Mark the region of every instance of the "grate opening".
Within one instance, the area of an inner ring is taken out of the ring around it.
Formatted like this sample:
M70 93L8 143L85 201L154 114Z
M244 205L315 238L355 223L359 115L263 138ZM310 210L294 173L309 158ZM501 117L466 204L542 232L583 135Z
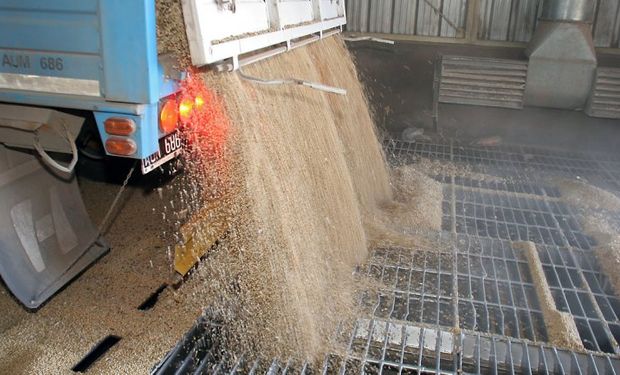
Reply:
M159 297L164 290L168 287L168 284L164 283L159 287L146 299L139 305L137 309L141 311L147 311L151 309L155 306L158 301Z
M77 372L83 373L87 371L92 365L102 357L113 347L121 340L121 337L114 335L109 335L102 340L91 349L72 369L72 371Z

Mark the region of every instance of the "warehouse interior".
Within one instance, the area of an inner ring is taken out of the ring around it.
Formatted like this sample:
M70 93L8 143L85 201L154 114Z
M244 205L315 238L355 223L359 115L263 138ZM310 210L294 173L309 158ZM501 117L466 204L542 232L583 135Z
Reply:
M437 122L433 117L433 88L434 64L443 55L475 56L514 59L525 59L524 46L503 47L444 44L406 40L399 41L397 49L369 43L364 45L357 44L348 46L356 59L362 78L372 98L371 104L384 129L391 138L399 138L407 127L423 128L426 132L442 134L447 138L454 137L470 142L480 138L498 136L512 143L545 147L579 149L586 151L593 149L613 151L617 148L617 139L611 135L615 131L617 120L589 117L582 112L533 107L516 110L488 107L483 110L470 106L439 103ZM619 55L611 51L600 51L597 55L600 66L612 67L620 65ZM409 90L408 82L415 82L421 90Z
M191 120L200 126L184 128L186 147L180 158L141 176L130 159L79 157L76 174L85 209L111 249L36 309L26 308L5 283L0 283L0 373L197 374L620 374L620 116L620 2L611 0L347 0L346 25L341 32L226 73L221 66L192 71L185 91L199 90L209 109ZM176 22L182 22L181 0L157 0L158 29L175 51L181 44ZM243 10L242 1L212 1L221 8Z

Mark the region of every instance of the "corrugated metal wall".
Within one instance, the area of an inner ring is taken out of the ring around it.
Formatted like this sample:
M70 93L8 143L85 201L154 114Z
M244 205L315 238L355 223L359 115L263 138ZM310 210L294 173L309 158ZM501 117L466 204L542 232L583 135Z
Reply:
M478 31L478 38L482 40L510 41L525 42L529 41L534 30L539 9L540 0L480 0L480 25Z
M480 9L481 23L478 38L484 40L491 40L525 42L529 41L535 28L542 0L481 0ZM593 26L593 33L595 45L599 47L619 47L620 21L620 0L598 0L595 22Z
M348 24L347 28L351 31L364 32L389 33L427 36L462 37L466 18L467 0L349 0L347 4Z
M387 33L425 36L464 37L468 0L347 0L348 18L348 31ZM480 0L479 11L478 39L485 40L520 42L527 42L532 36L542 0ZM597 0L597 14L593 27L595 45L601 47L620 47L620 0Z

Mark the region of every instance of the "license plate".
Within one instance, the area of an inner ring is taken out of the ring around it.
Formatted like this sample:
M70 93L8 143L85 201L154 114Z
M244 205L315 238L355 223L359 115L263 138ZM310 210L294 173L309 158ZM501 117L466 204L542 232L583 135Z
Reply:
M180 154L182 147L181 139L178 130L159 139L159 151L141 160L141 166L142 174L147 174L156 168L173 159Z

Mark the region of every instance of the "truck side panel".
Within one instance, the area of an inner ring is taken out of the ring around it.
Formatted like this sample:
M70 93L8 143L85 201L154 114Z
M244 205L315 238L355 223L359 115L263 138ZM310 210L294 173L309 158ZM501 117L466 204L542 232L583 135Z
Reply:
M157 102L160 98L160 86L161 76L157 59L157 54L154 0L135 1L113 0L82 0L78 1L64 0L47 1L35 0L3 0L0 7L0 89L13 89L92 96L99 96L104 101L147 104ZM77 80L69 83L69 90L65 81L53 79L58 77Z
M108 100L138 103L155 103L160 99L159 92L159 73L157 57L155 14L154 1L100 0L100 15L103 23L102 30L103 59L105 76L105 95Z
M94 112L103 142L109 138L103 127L103 121L110 117L125 117L133 119L137 127L136 131L128 137L136 143L136 153L127 156L134 158L146 158L159 150L158 139L163 136L158 127L159 100L177 91L179 77L166 75L157 55L155 0L0 0L0 101L13 103L89 110Z
M100 29L97 0L80 1L78 6L70 6L69 1L49 2L43 4L39 1L27 0L23 1L7 0L0 5L0 88L11 88L25 90L99 96L101 89L102 73L101 69L102 61L100 53Z

